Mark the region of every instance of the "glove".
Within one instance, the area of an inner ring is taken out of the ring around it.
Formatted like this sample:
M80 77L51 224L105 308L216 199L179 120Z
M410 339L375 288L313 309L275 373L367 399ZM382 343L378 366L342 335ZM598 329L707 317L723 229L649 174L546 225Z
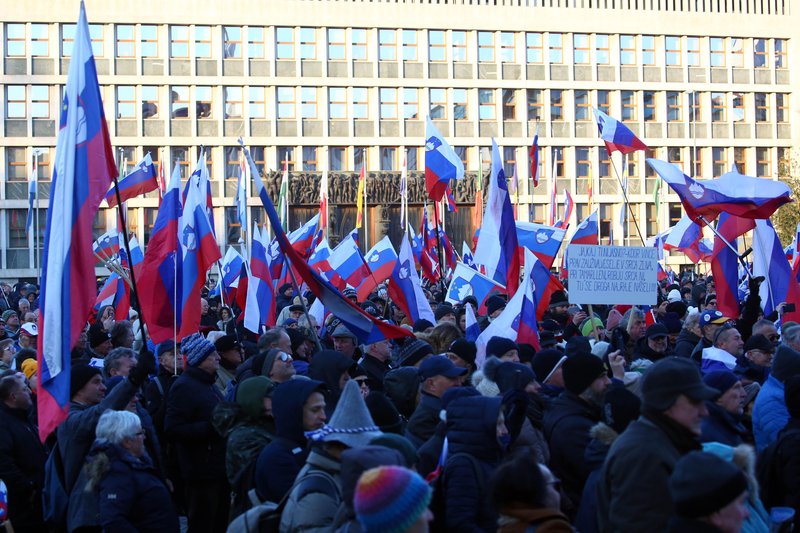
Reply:
M154 354L144 349L142 354L141 352L137 365L129 372L129 381L138 388L145 383L151 374L155 373L156 370Z
M751 277L748 282L748 286L751 293L757 293L759 290L760 284L765 280L765 276L759 276L755 277Z

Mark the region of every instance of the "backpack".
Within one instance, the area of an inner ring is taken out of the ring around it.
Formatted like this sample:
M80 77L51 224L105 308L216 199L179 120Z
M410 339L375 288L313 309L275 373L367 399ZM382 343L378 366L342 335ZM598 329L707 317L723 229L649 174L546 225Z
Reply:
M434 516L433 520L430 524L430 531L446 531L446 505L445 482L446 470L443 468L440 473L430 480L429 484L433 492L429 508ZM456 453L448 456L446 461L445 466L449 460L458 457L464 457L468 460L475 473L479 488L482 491L484 487L484 480L483 471L477 460L472 455L465 453Z
M784 487L782 469L784 462L781 452L781 445L790 438L800 438L800 429L790 429L779 436L779 438L768 445L757 457L756 475L760 488L759 496L766 509L783 505Z
M69 499L69 493L66 488L64 467L63 460L57 441L56 441L51 452L46 461L44 472L45 479L42 491L43 509L43 517L46 523L57 525L65 524L67 519L67 514Z

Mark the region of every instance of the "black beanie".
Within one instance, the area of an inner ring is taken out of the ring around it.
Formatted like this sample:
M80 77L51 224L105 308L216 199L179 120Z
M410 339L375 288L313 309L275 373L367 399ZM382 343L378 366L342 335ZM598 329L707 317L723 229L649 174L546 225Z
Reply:
M95 375L101 375L100 369L82 363L80 364L73 365L70 371L70 398L74 397Z
M566 361L566 357L564 353L556 349L545 349L537 352L532 361L532 367L537 378L542 384L546 383L547 379Z
M528 384L536 379L534 373L529 366L520 363L508 362L503 362L496 370L494 380L498 387L502 395L509 390L517 388L524 389Z
M670 490L676 514L683 517L692 518L706 517L725 507L746 491L748 487L746 478L740 468L709 452L692 451L679 460L676 464L670 479Z
M501 357L507 352L513 350L518 350L517 344L512 340L502 337L494 336L491 337L486 345L486 357L492 356Z
M474 368L476 359L477 351L475 343L462 337L454 340L450 346L449 351L456 354L461 359L470 364Z
M583 392L599 377L607 372L602 360L590 353L584 353L580 352L567 357L563 365L563 378L566 389L576 395L580 395Z

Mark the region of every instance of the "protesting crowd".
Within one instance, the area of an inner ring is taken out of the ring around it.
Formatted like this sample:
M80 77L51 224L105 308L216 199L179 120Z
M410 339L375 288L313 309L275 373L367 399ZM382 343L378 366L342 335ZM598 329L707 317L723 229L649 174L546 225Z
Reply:
M411 323L380 286L362 302L351 288L344 294L370 315L413 331L413 336L363 345L333 313L320 325L304 311L315 298L284 285L276 304L281 323L258 336L244 329L233 311L203 289L200 332L179 340L144 346L139 316L116 322L112 309L99 309L72 352L69 414L44 444L38 438L36 424L36 344L37 286L3 284L0 396L0 476L7 492L7 522L17 531L375 531L767 531L776 521L790 527L800 506L800 325L762 314L756 277L736 317L718 312L713 276L689 276L659 283L659 305L648 310L627 306L593 306L593 316L569 302L565 290L553 293L538 328L539 348L500 336L489 338L480 367L475 343L464 336L469 305L483 330L501 315L508 301L496 293L487 300L484 313L471 295L455 305L446 304L436 285L424 289L436 318Z

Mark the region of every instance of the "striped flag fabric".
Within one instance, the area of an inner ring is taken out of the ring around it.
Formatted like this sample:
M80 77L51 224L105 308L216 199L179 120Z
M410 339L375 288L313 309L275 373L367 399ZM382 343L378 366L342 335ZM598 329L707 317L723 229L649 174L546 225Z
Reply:
M139 162L134 170L118 181L119 194L122 202L123 202L159 188L157 177L157 173L151 157L148 152L143 159ZM110 190L106 193L105 199L109 207L115 207L117 204L116 188L112 186Z

